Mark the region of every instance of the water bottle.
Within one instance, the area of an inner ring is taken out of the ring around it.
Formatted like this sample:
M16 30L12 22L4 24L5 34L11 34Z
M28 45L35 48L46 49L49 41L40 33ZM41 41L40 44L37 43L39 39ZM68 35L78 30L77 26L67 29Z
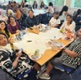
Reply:
M54 37L54 41L52 47L52 48L55 52L57 49L56 42L57 44L56 37L55 35Z
M54 36L54 44L56 44L56 36Z

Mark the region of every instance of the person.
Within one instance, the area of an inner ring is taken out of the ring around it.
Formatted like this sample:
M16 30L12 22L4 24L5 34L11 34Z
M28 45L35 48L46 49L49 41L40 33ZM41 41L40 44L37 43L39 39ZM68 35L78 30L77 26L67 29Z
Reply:
M79 55L81 55L81 28L78 32L78 36L69 46L64 48L60 57L58 57L51 59L47 66L46 71L46 72L41 75L40 78L43 79L50 79L50 75L49 77L50 71L54 68L52 67L58 66L56 67L61 66L62 66L64 61L68 59L71 59L72 61L70 63L71 66L73 62L75 62L76 57L77 58L76 63L77 61L77 67L79 62L80 62L80 60L78 61L79 57L81 59ZM67 57L69 58L64 58L64 56ZM67 66L68 68L68 65Z
M39 65L33 61L30 60L26 54L25 55L23 51L17 50L15 51L11 48L11 46L9 43L7 36L4 33L0 32L0 63L1 65L0 65L0 68L1 70L6 70L7 72L13 76L14 74L17 74L17 75L14 76L17 77L18 74L22 74L24 69L24 68L27 68L25 69L24 74L26 72L26 70L28 71L28 68L30 70L31 69L32 70L32 67L33 67L33 69L35 69L35 70L41 70L39 69ZM7 76L8 74L3 71L1 71L4 72L3 75L4 75L4 78L3 78L3 76L1 76L2 74L0 74L0 78L1 80L13 80L11 79ZM17 74L17 72L20 72ZM31 74L31 76L34 76ZM6 78L4 79L4 78ZM30 74L29 74L30 75ZM6 76L6 77L5 76ZM24 78L24 77L23 77ZM26 78L26 77L25 78Z
M14 16L16 14L12 11L14 10L8 9L7 11L7 15L10 16Z
M81 24L80 20L81 22L81 9L78 9L76 14L73 18L73 20L74 20L76 24L80 25Z
M8 30L9 30L11 34L14 34L18 31L16 30L21 30L21 28L19 24L13 16L10 16L8 20Z
M48 11L51 15L52 14L54 13L54 10L52 2L49 2Z
M44 2L41 2L40 8L45 8L45 6Z
M74 33L75 31L75 21L74 23L73 19L71 15L67 15L67 18L65 22L64 20L64 22L60 28L62 30L64 31L62 32L67 32L65 31L70 32Z
M59 14L59 17L62 22L67 19L66 18L66 17L68 13L68 7L67 6L63 6L63 7Z
M37 9L38 7L37 2L35 0L32 7L34 8L32 9Z
M55 28L59 26L60 22L60 19L58 19L58 12L54 12L54 14L52 15L54 15L49 22L49 25Z
M17 56L12 51L10 45L8 44L8 39L7 39L7 36L4 33L0 33L0 52L1 54L0 54L0 64L2 64L2 66L1 66L2 68L5 67L7 69L9 68L10 70L15 69L17 67L17 64L18 64L18 60L20 58L21 54L18 54ZM12 79L9 79L9 77L7 76L8 74L4 72L6 74L2 74L7 77L6 78L4 77L5 79L1 79L1 80L6 80L8 78L8 80L12 80ZM14 59L14 60L12 64L10 64L10 62L11 60L10 59L12 59L13 60ZM9 53L7 53L7 50L10 52L10 54ZM14 59L15 56L17 57ZM13 53L11 56L11 53ZM9 63L9 64L6 64L6 63ZM0 78L3 76L0 76ZM6 50L6 49L8 49ZM13 55L13 57L12 56ZM0 69L1 69L1 68Z
M18 8L15 10L15 16L17 21L21 21L20 20L22 16L22 14Z
M31 27L35 26L33 25L38 25L38 22L35 16L34 15L32 10L30 10L28 11L29 15L26 20L26 24L28 28Z
M2 32L8 37L10 37L10 34L7 28L7 25L5 21L1 20L0 21L0 32Z

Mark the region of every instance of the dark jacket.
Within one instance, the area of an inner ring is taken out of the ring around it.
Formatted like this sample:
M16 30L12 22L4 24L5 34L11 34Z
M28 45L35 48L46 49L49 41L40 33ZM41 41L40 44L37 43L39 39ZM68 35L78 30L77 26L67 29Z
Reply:
M33 26L38 24L38 22L35 16L32 17L34 18L30 18L29 15L26 20L26 24L29 29L29 27L33 27Z

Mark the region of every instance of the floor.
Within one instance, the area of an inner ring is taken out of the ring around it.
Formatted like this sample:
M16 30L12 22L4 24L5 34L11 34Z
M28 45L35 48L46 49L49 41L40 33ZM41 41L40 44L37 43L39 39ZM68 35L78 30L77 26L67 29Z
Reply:
M69 76L65 73L60 72L62 71L56 70L55 69L52 71L52 75L53 74L51 79L49 80L71 80ZM72 73L72 76L73 80L81 80L81 67L79 68L75 71Z

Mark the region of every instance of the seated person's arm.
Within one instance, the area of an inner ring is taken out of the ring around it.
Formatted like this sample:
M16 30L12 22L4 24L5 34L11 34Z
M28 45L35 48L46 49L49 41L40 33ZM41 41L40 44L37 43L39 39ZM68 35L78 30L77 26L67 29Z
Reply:
M60 25L58 24L57 24L53 27L56 28Z
M20 57L22 54L20 53L18 54L17 55L17 56L13 63L12 64L15 69L17 67L18 61Z
M66 48L63 50L68 56L69 54L69 56L74 58L78 56L78 54L77 53Z

